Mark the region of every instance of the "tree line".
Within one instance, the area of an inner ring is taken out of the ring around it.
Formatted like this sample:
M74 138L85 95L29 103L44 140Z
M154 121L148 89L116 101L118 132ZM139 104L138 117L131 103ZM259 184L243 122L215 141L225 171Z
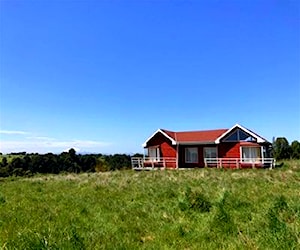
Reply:
M289 144L288 140L284 137L279 137L275 139L277 140L273 140L272 151L273 156L276 160L295 159L300 159L300 142L296 140Z
M39 173L43 174L48 173L56 174L63 173L98 172L110 171L126 169L131 169L131 156L124 154L105 155L99 154L84 154L86 155L76 154L75 149L71 149L67 152L64 152L60 154L46 153L48 154L37 154L39 153L28 154L25 152L13 153L6 156L2 156L2 160L0 163L0 177L17 176L28 176ZM138 153L134 156L140 156Z
M12 153L7 156L2 156L2 161L0 161L0 177L17 176L28 176L39 173L48 173L57 174L65 172L69 173L92 172L100 172L127 169L131 169L131 156L126 154L102 155L104 154L84 154L86 155L76 154L75 149L71 149L67 152L64 152L60 154L55 154L51 153L45 154L37 154L39 153L28 154L25 152ZM276 160L295 159L300 159L300 141L293 141L290 145L286 137L280 137L273 140L272 151L272 155ZM135 154L136 157L142 157L142 154Z

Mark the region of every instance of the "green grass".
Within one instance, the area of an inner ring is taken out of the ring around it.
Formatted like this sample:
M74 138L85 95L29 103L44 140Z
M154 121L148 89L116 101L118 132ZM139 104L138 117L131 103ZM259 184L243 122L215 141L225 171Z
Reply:
M144 172L124 171L92 174L35 176L31 178L9 178L0 180L0 248L7 249L300 249L300 161L290 162L281 169L269 170L229 170L207 169L172 171L156 171Z

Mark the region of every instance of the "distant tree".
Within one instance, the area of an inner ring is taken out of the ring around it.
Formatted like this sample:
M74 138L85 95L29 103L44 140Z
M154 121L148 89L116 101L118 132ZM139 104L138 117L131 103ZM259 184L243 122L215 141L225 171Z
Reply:
M131 168L131 158L129 155L123 154L113 154L115 155L111 155L105 160L108 162L110 169L110 170L114 170L129 169Z
M0 165L0 177L8 177L10 174L10 169L8 165L7 159L8 158L4 157L3 156L2 161Z
M291 145L291 158L296 159L300 159L300 142L296 140L292 142Z
M104 172L109 171L111 170L110 166L108 162L109 156L104 155L100 155L102 156L96 158L96 162L95 171L98 172Z
M136 153L131 156L133 157L144 157L144 155L140 153Z
M278 137L273 144L273 153L274 157L278 160L286 159L290 159L291 155L291 149L288 140L284 137Z
M17 158L13 158L10 164L10 167L12 170L13 175L21 176L24 175L25 171L26 168L25 163L23 159L19 157L15 157Z
M22 152L13 152L9 154L11 155L26 155L26 152L24 151Z
M4 167L6 167L8 164L7 158L5 157L3 157L2 160L1 166Z
M70 150L69 148L68 154L69 152L69 156L73 159L77 158L76 157L76 153L75 149L71 148Z
M81 155L80 158L79 163L80 161L81 170L84 172L95 172L95 168L97 163L97 158L95 156L91 155Z

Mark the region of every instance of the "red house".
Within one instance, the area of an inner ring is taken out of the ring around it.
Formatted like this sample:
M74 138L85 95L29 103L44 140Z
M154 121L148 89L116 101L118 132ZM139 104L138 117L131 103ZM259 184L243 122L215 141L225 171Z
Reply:
M163 129L159 129L148 138L143 145L146 152L143 158L132 157L132 167L137 170L142 169L165 168L190 168L213 167L236 168L273 167L275 163L274 159L270 157L270 153L271 143L259 135L248 129L238 124L229 129L221 129L201 131L196 131L176 132Z

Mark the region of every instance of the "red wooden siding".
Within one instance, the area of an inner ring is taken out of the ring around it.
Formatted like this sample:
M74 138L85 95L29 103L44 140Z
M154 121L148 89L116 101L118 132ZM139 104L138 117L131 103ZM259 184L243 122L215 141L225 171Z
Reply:
M221 158L240 158L240 142L223 142L225 143L220 143L218 146L218 157Z
M176 158L176 146L172 144L170 140L160 133L157 133L147 144L147 148L151 147L152 146L159 146L160 152L160 157L171 157ZM171 168L176 168L176 163L168 163L168 167Z
M157 133L147 144L147 148L148 148L152 146L159 146L160 150L160 156L163 157L176 157L176 146L172 145L172 144L170 140L160 133Z

